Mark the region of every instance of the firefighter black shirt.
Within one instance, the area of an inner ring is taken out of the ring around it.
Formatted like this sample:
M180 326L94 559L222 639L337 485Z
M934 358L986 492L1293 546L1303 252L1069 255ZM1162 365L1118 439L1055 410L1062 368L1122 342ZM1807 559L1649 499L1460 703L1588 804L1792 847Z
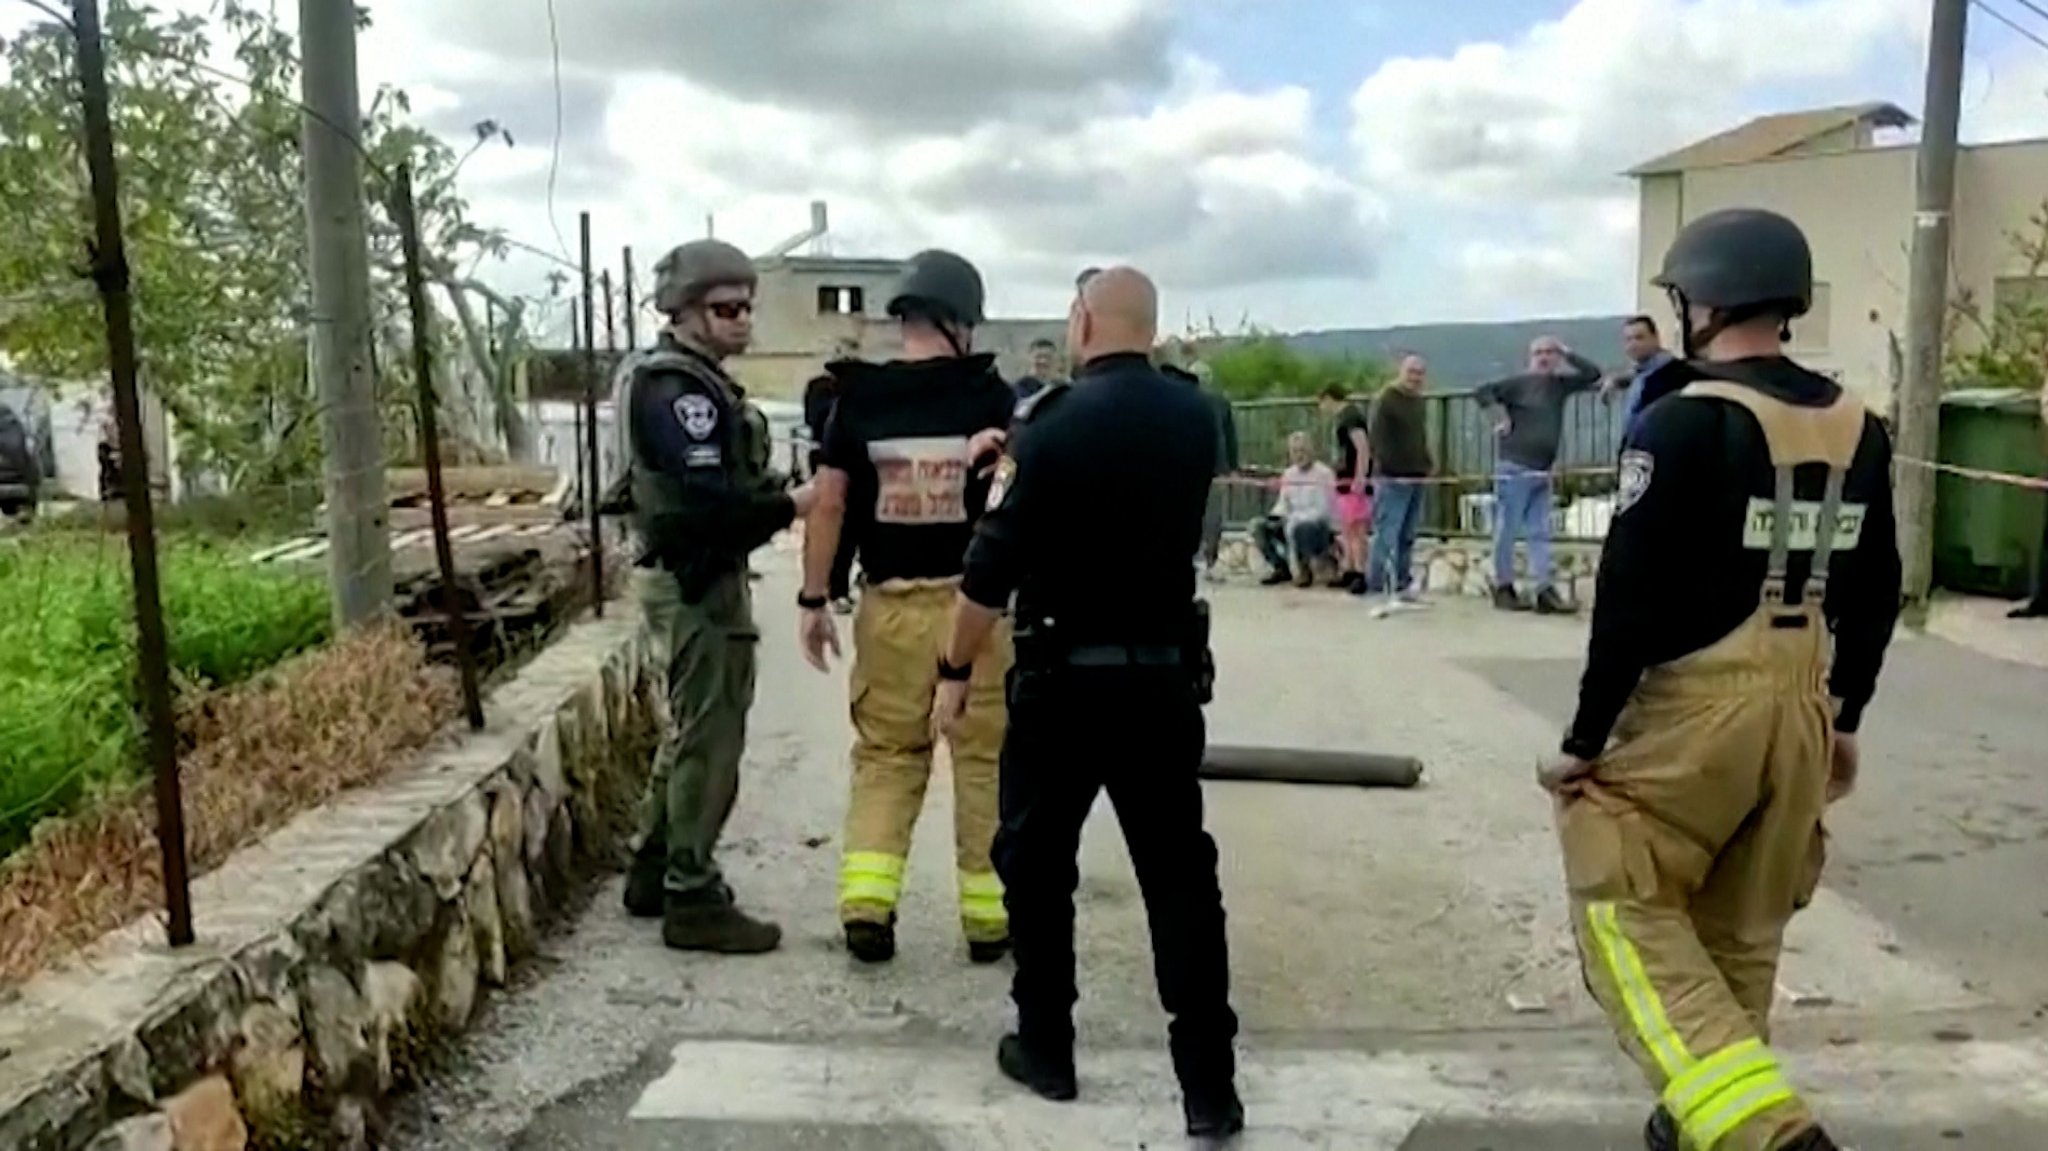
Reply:
M1630 434L1624 449L1622 490L1601 556L1586 667L1578 709L1563 750L1588 759L1597 757L1644 670L1710 646L1736 629L1759 608L1768 552L1744 542L1750 500L1774 495L1775 476L1762 430L1748 410L1722 400L1669 394L1696 378L1732 381L1794 406L1826 407L1842 394L1838 383L1774 356L1703 366L1676 361L1654 372L1651 383L1664 395ZM1892 451L1888 435L1874 415L1866 415L1864 433L1845 479L1842 506L1860 505L1865 514L1855 546L1833 553L1823 607L1835 644L1829 692L1843 701L1836 728L1853 733L1872 694L1899 611L1901 576L1891 491ZM1820 500L1827 469L1814 463L1795 470L1795 499ZM1812 553L1794 551L1789 558L1788 585L1795 590L1804 584Z
M987 510L968 551L963 594L977 604L1001 610L1014 598L1018 621L1053 620L1065 641L1076 644L1177 644L1183 640L1195 593L1195 565L1215 462L1214 413L1205 394L1154 368L1143 354L1112 354L1088 362L1070 387L1049 389L1023 404ZM1142 507L1150 514L1132 516L1107 513L1106 509Z
M827 366L840 385L822 443L821 464L848 473L847 510L843 532L853 538L862 569L868 580L952 578L961 575L964 554L987 497L988 481L980 475L994 459L969 460L969 442L978 431L1006 428L1016 401L1010 387L994 372L992 354L965 357L879 363L839 361Z

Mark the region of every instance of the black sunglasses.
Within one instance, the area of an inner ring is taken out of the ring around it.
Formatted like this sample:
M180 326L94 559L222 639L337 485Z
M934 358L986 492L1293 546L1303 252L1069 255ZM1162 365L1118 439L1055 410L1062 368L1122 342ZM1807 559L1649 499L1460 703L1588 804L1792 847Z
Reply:
M740 300L705 303L705 308L710 314L722 320L732 321L751 314L755 307L751 301Z

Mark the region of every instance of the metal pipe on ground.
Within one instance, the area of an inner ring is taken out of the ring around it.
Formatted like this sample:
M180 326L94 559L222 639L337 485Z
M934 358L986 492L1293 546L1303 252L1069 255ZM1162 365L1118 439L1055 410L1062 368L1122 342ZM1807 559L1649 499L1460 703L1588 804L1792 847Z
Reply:
M1414 756L1290 748L1210 745L1206 748L1199 774L1204 779L1369 787L1410 788L1421 782L1424 764Z

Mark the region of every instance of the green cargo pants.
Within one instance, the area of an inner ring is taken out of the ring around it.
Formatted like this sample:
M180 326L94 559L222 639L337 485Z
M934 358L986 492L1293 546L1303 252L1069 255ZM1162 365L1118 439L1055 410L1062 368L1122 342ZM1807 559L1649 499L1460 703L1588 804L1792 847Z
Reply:
M736 801L748 712L754 699L759 632L752 618L750 590L744 571L720 577L698 603L685 603L675 575L661 569L641 569L637 575L639 597L656 651L665 659L668 724L651 769L639 857L645 863L666 858L664 888L671 897L723 901L731 899L715 859L716 843Z

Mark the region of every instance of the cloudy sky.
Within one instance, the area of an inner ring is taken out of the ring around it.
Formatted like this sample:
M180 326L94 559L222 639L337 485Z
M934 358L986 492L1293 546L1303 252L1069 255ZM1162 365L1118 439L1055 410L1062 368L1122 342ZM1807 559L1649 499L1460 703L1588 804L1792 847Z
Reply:
M1881 98L1917 111L1928 0L800 0L556 0L552 40L547 0L369 0L374 25L360 44L364 85L402 84L429 125L459 143L485 118L508 127L517 144L483 151L464 168L463 185L481 219L546 250L576 244L576 213L590 210L601 255L632 243L643 261L706 228L757 251L804 227L810 199L829 201L833 229L822 250L841 255L900 255L926 245L952 246L982 264L1000 313L1060 313L1079 265L1128 259L1157 273L1174 327L1190 320L1306 328L1625 310L1634 294L1634 201L1624 168L1758 113ZM2048 133L2048 48L2023 37L1974 8L1965 137L1984 140ZM533 290L547 262L526 254L484 271L507 288ZM1984 1L2048 40L2048 22L2017 0Z

